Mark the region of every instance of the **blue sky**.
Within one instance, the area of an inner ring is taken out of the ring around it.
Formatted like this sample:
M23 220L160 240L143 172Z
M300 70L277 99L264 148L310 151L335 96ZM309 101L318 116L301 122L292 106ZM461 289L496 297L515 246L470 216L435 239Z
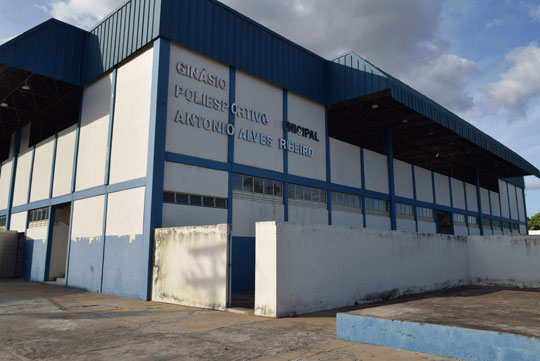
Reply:
M223 0L230 6L305 47L327 58L351 49L430 97L515 151L540 169L540 0L347 0ZM123 2L122 0L0 0L0 44L51 17L88 29L106 14ZM540 212L540 180L533 177L526 177L527 208L529 216Z

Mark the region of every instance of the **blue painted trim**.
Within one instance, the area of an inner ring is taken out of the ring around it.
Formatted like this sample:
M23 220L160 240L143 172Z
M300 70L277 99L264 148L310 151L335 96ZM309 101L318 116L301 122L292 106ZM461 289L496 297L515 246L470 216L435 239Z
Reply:
M228 173L228 189L227 212L227 223L232 225L233 217L233 174L230 170ZM233 104L235 102L236 82L236 70L232 65L229 69L229 104ZM230 166L230 164L234 163L234 147L235 139L234 135L228 135L228 145L227 162ZM233 113L229 111L228 114L228 123L234 125L235 123L235 117Z
M114 120L115 104L116 96L117 74L117 69L115 68L112 72L112 82L110 102L108 132L107 139L106 158L104 180L104 184L107 185L109 184L110 172L111 158L112 144L112 140L114 124Z
M105 194L104 197L103 215L102 228L102 249L101 260L100 281L99 292L101 293L103 290L104 267L105 248L106 236L107 217L108 205L108 194Z
M49 217L47 226L46 253L45 264L43 278L43 282L48 281L50 268L50 260L52 247L53 233L55 214L55 206L49 206Z
M395 320L349 314L338 313L336 317L336 335L338 339L413 351L454 358L462 360L481 361L485 360L498 361L537 360L540 347L540 338L506 333L425 323Z
M0 210L0 216L6 216L8 212L7 213L7 209L3 209L5 210Z
M56 162L57 149L58 139L58 133L55 134L55 135L53 147L53 152L51 170L50 178L49 195L48 197L50 198L54 197L53 196L54 178Z
M385 140L384 138L386 156L387 156L388 179L389 185L389 194L390 198L389 203L389 211L391 223L391 229L396 231L397 227L396 219L395 200L395 187L394 168L393 153L392 134L390 130L387 130L385 134Z
M475 167L474 172L474 176L476 188L477 198L478 223L480 230L480 235L484 235L483 222L482 210L481 199L480 184L478 167Z
M32 185L33 177L33 172L35 156L36 147L35 143L32 148L32 154L30 166L30 171L28 187L27 194L27 202L25 203L29 203L30 201Z
M146 299L150 300L151 294L153 251L153 230L162 226L164 174L167 112L168 90L168 82L170 55L170 41L163 38L160 38L154 41L151 98L147 168L147 178L145 196L145 202L143 232L143 246L146 250L147 255L146 290Z
M365 191L365 169L364 152L364 148L360 147L360 158L361 165L360 163L361 169L361 186L363 191ZM366 214L365 197L362 197L361 201L362 203L362 210L363 224L363 228L366 228Z
M453 197L452 184L451 180L452 178L450 175L448 178L449 187L450 201L450 205L451 209L454 209L453 202ZM453 211L450 215L450 219L451 233L454 234L455 234L455 228L454 226Z
M283 189L284 217L284 221L288 222L289 217L288 198L288 152L285 148L283 151L283 173L285 176L283 183ZM283 88L283 101L282 99L283 122L288 122L288 90ZM282 133L283 139L288 140L288 133L282 123L283 128Z
M465 207L467 210L468 212L468 206L467 193L466 184L467 183L463 182L464 194L465 203ZM467 215L465 218L465 221L467 228L468 235L470 235L470 229Z
M13 198L15 183L16 172L21 138L21 127L16 130L14 141L12 166L10 178L10 186L8 196L7 212L6 223L6 229L9 230L10 228L12 209Z
M76 128L76 130L74 152L72 172L71 193L75 192L76 183L76 179L78 160L79 142L80 138L81 120L83 111L84 95L84 89L81 94L79 115ZM67 283L67 278L66 281Z
M68 288L69 282L69 273L70 255L72 239L73 214L74 212L74 203L75 202L71 201L70 206L70 218L68 234L68 238L67 255L66 260L65 277L65 281L64 286Z
M417 201L416 183L415 176L415 172L414 165L411 164L412 179L413 191L413 199L416 204ZM418 221L417 208L415 205L413 208L415 224L415 231L418 232Z
M330 147L330 138L328 132L328 109L329 108L325 107L325 130L326 162L326 180L328 184L331 184L331 170ZM328 224L332 226L332 216L331 197L331 193L330 189L327 189L327 202L328 220Z

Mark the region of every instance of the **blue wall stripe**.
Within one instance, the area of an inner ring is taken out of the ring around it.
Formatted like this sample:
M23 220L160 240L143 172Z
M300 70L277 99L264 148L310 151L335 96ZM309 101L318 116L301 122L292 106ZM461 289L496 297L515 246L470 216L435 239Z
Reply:
M7 212L6 223L6 229L10 229L11 218L12 210L13 196L15 183L16 171L18 161L18 157L20 145L21 135L21 127L16 130L14 141L12 166L10 178L10 186L8 196Z
M27 196L27 202L25 203L29 203L30 201L31 191L32 187L33 175L34 162L35 158L36 145L34 144L32 148L32 153L30 167L30 172L28 185Z
M54 197L53 196L54 178L56 162L57 149L58 139L58 133L55 135L53 147L53 152L51 169L50 180L49 193L48 197L50 198Z
M397 227L396 221L395 192L394 164L393 157L393 147L392 134L390 130L386 130L384 142L385 144L385 150L387 157L388 178L389 188L389 197L390 195L389 209L391 224L391 229L396 231Z
M143 246L147 253L146 294L146 299L149 300L151 296L151 291L153 252L153 229L161 227L162 221L164 175L167 107L168 93L168 82L170 55L170 41L159 37L154 43L151 98L147 168L147 180L145 194L145 203L143 233Z
M415 172L414 165L411 164L412 175L413 193L413 199L416 203L417 199L416 187ZM415 227L415 231L418 232L418 222L417 207L415 206L413 207L414 213Z
M289 215L288 202L288 153L285 148L283 151L283 174L285 175L283 183L283 189L284 217L284 221L288 222ZM283 89L283 102L282 106L283 116L283 122L288 121L288 89ZM288 132L283 125L283 139L288 140Z
M361 175L361 186L363 191L365 191L365 179L364 152L364 148L360 147ZM365 197L362 197L361 201L362 203L362 210L363 224L363 228L367 228L366 219L366 212L365 201Z
M233 186L232 182L233 178L233 174L229 169L228 176L228 196L227 223L232 225L233 219ZM236 72L235 68L231 66L229 69L229 104L233 104L235 102L236 82ZM228 145L227 162L230 166L230 164L234 163L234 145L235 139L234 135L228 135ZM233 113L229 111L228 114L228 123L234 125L235 123L235 117Z
M326 156L326 180L329 185L331 182L331 171L330 148L330 138L328 132L328 109L329 108L325 107L325 134ZM327 202L328 220L328 224L332 226L332 216L331 197L331 193L330 189L327 189Z
M83 111L84 91L81 94L79 115L76 128L76 130L74 152L73 165L72 170L71 193L75 192L76 182L76 177L78 161L79 142L80 136L81 120Z
M484 236L483 224L482 209L481 200L480 183L478 167L475 167L474 171L474 175L476 187L477 199L477 205L478 215L477 213L479 227L480 229L480 234Z
M114 125L115 100L116 98L117 73L117 69L115 68L112 73L112 83L110 99L109 119L107 140L106 157L104 181L105 186L109 184L110 169L112 146L112 141Z

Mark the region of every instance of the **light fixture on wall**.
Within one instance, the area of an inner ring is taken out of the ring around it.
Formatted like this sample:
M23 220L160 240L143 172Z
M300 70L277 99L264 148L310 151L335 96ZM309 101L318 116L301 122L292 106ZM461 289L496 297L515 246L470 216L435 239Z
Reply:
M402 119L401 123L402 122L404 124L408 123L408 119Z
M435 156L435 158L439 158L440 154L438 151Z
M371 105L371 108L374 109L378 109L379 107L379 105L375 103Z
M0 102L0 107L5 108L9 107L8 106L8 104L5 99Z
M21 87L22 90L26 90L27 91L31 89L30 85L29 85L28 81L25 81L23 85Z

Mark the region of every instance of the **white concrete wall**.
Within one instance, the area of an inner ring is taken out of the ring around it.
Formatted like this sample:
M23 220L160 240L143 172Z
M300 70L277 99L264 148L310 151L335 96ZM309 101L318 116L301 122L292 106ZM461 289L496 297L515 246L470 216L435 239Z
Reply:
M482 208L482 213L485 214L491 214L490 203L489 196L489 192L487 189L480 187L481 204Z
M412 169L411 165L402 161L394 159L394 167L395 189L395 195L411 199L415 198L414 197L413 185L412 176Z
M307 206L299 205L289 202L288 211L289 221L291 222L305 224L319 224L328 225L328 213L327 209L322 207L316 206Z
M362 188L361 179L361 161L360 148L342 141L336 139L330 138L330 157L331 179L332 183L344 185L357 188Z
M379 230L390 230L391 228L391 220L389 216L384 216L366 213L366 227L370 229Z
M508 183L508 192L510 203L510 207L511 219L518 220L519 220L518 208L516 194L516 187L512 184Z
M452 195L453 203L453 207L456 208L462 209L466 209L465 198L465 190L463 182L454 178L451 178Z
M31 187L30 202L41 200L49 197L50 184L54 145L54 135L36 145L32 174Z
M255 314L275 317L345 306L410 293L469 283L468 249L466 239L453 236L431 235L394 231L377 231L366 229L316 225L303 225L281 222L257 223L256 251Z
M389 193L388 172L388 164L386 156L366 149L364 149L364 161L365 181L366 189L388 194Z
M523 189L519 187L516 187L517 197L518 210L519 218L522 221L524 221L526 217L525 218L524 200L523 193Z
M502 215L502 217L507 218L509 218L509 211L508 194L506 184L506 182L500 180L498 181L499 187L499 193L501 205Z
M288 139L293 142L313 148L314 154L312 158L292 152L288 152L288 169L290 174L321 180L326 180L326 173L325 110L324 106L288 91L288 121L292 123L305 127L317 132L319 141L312 140L308 138L289 132Z
M418 232L425 233L436 233L436 226L435 222L430 222L422 221L418 220Z
M112 88L112 74L109 73L85 88L83 96L81 122L79 138L79 143L76 180L76 190L82 190L104 184L108 136L111 94Z
M117 69L117 77L113 130L112 139L109 183L112 184L146 176L148 149L151 93L153 57L153 48L150 48Z
M417 200L426 202L433 203L433 193L432 182L431 171L420 167L414 166L415 178L416 186Z
M71 185L73 173L73 163L75 142L76 130L76 125L74 125L58 133L57 147L55 164L53 186L53 197L63 195L71 192Z
M195 194L199 194L227 198L228 196L228 173L226 172L199 167L173 163L169 162L165 162L164 179L164 190ZM163 203L163 227L172 227L194 225L206 225L211 224L226 223L227 219L227 209L221 209Z
M469 233L467 226L464 226L454 225L454 234L456 235L467 236Z
M152 300L198 307L218 309L225 309L227 302L227 250L230 234L229 227L223 224L213 226L197 227L165 228L155 230L155 248L153 272Z
M396 226L397 230L411 232L416 232L416 225L414 219L410 219L397 217L396 220Z
M201 127L184 124L175 121L178 110L185 116L186 112L202 117L228 124L228 109L222 110L216 110L187 101L184 95L175 96L177 85L185 90L195 91L199 94L205 94L215 99L229 103L229 67L193 51L175 44L171 44L170 55L169 84L167 114L166 143L166 151L220 161L227 162L227 152L228 136L223 134L205 130ZM200 71L204 68L206 72L225 80L227 85L224 89L208 85L192 78L181 75L177 72L177 66L179 62L195 67Z
M495 216L500 216L501 214L501 210L500 206L499 195L497 192L489 191L489 193L491 200L491 214Z
M363 227L363 216L361 212L355 211L350 211L338 209L332 209L332 225L340 226L353 227Z
M235 139L234 162L244 164L256 167L269 169L280 172L283 172L283 151L279 147L279 138L283 138L283 90L273 85L241 71L236 71L236 85L235 102L241 106L248 107L266 115L268 122L266 125L241 117L235 117L235 125L237 133ZM241 127L247 131L251 131L259 133L264 136L272 138L272 146L260 144L260 142L253 142L238 138Z
M12 230L20 232L25 233L27 224L27 212L25 211L26 212L21 212L12 214L11 217L11 221L9 230Z
M17 163L15 178L15 183L13 195L13 201L12 205L15 206L26 204L28 200L28 194L30 179L30 175L32 164L32 158L33 148L28 147L29 141L30 123L29 125L24 126L21 133L21 137L20 148Z
M466 187L467 205L467 209L474 212L478 212L478 203L477 190L476 186L468 183L465 183Z
M451 206L450 197L450 192L449 177L438 173L434 173L435 189L436 199L436 203L447 206Z
M497 236L481 237L469 237L468 241L469 245L469 253L471 269L471 278L472 284L479 285L486 285L540 288L540 236Z
M12 166L12 162L13 162L12 158L8 158L10 159L4 161L1 165L0 178L0 209L7 209L8 205L9 192L10 186Z
M233 236L255 237L255 223L263 221L284 221L284 207L282 202L271 202L259 200L253 200L234 198L232 210L233 212L233 223L232 232ZM226 212L225 214L225 221L226 219Z

